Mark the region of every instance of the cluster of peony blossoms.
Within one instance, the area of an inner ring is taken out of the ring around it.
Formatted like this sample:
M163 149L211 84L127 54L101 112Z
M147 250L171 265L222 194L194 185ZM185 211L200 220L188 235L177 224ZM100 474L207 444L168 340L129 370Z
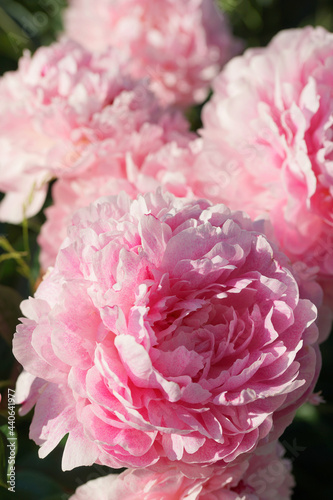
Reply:
M150 77L150 87L164 104L176 104L182 106L203 102L207 96L212 79L217 75L222 65L241 50L242 44L232 36L227 20L212 0L103 0L93 3L89 0L71 0L65 18L65 25L67 34L93 51L104 50L106 45L118 48L128 60L128 69L134 78Z
M252 49L231 61L212 83L221 65L240 49L211 0L97 1L72 0L66 15L66 38L22 57L17 71L6 74L0 81L0 107L4 115L0 127L0 188L6 195L0 203L0 220L15 223L36 214L42 206L52 179L52 203L45 211L46 219L38 238L43 279L34 296L22 303L23 318L13 341L13 353L24 369L17 382L17 397L23 415L35 407L29 435L40 447L40 458L47 456L67 434L62 463L63 470L94 463L128 471L94 480L77 489L72 500L89 499L290 500L293 483L289 463L277 441L303 403L311 400L322 362L318 345L331 326L331 312L322 307L323 298L330 305L329 281L333 276L331 152L332 99L329 73L333 58L333 36L320 28L285 31L277 36L266 49ZM191 132L189 123L175 107L203 101L211 84L215 93L204 108L202 138Z

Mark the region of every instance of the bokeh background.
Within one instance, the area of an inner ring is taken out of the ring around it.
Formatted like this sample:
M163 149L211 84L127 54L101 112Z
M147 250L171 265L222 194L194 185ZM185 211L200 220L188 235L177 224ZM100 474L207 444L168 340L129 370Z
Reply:
M16 418L18 450L16 460L16 494L5 491L8 453L7 442L7 389L15 386L14 382L20 370L11 353L11 339L20 315L19 302L33 292L33 283L37 280L39 273L36 237L44 219L41 212L22 227L0 224L0 388L2 395L2 402L0 406L0 498L22 500L66 500L77 487L88 480L110 473L110 469L101 466L83 467L65 473L61 471L61 445L44 460L39 460L37 447L28 437L31 415ZM327 402L318 406L307 404L300 409L293 423L286 431L281 440L287 450L287 455L292 461L297 485L292 500L333 500L333 335L322 345L323 367L317 387ZM234 33L245 40L246 46L264 46L279 30L308 25L321 25L333 32L333 0L219 0L219 4L229 16ZM61 13L68 3L64 0L0 0L0 73L17 68L17 63L24 50L34 51L41 45L49 45L61 31ZM194 130L199 125L200 107L189 112Z

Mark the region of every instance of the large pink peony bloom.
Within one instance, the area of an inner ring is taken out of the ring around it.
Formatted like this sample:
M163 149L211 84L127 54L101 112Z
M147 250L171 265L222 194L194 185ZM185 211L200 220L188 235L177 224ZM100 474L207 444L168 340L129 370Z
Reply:
M136 77L148 77L153 81L151 86L164 103L176 103L184 106L197 102L202 102L206 98L211 81L218 72L222 65L240 50L240 43L233 39L226 19L214 4L214 0L97 0L93 3L89 0L72 0L65 17L65 28L68 35L92 50L104 50L107 44L122 50L126 55L131 74Z
M240 208L255 216L264 212L269 212L279 244L293 262L300 261L308 267L310 273L317 274L321 283L333 293L333 172L332 168L333 98L333 35L322 28L306 28L280 32L266 48L248 50L242 57L235 58L215 80L213 98L204 108L203 115L204 157L199 161L197 175L200 194L212 199L223 201L235 209Z
M261 455L253 454L248 461L228 468L215 467L210 477L195 479L188 478L175 468L170 468L161 473L157 473L148 469L128 470L119 475L111 475L92 480L78 488L70 500L127 500L265 500L290 500L294 481L290 472L291 464L289 460L281 458L283 454L283 448L274 444Z
M161 184L170 192L181 197L194 197L191 187L193 178L192 170L194 162L201 149L201 140L188 141L183 137L184 146L178 145L176 140L159 147L161 142L155 140L148 142L144 135L142 138L143 144L139 146L149 152L145 157L133 160L133 156L130 151L122 151L118 143L114 153L108 154L106 158L107 164L100 174L100 161L96 162L97 168L92 168L78 177L59 179L52 188L52 195L53 205L46 209L46 221L43 225L38 240L40 247L40 261L42 269L46 270L50 266L54 265L59 248L67 233L67 227L75 210L85 206L102 196L118 194L123 189L134 199L138 193L153 191ZM136 140L142 140L137 135Z
M126 66L116 52L108 50L106 54L93 55L75 42L64 40L49 47L42 47L32 56L27 52L20 61L18 70L6 74L0 81L0 107L3 116L0 125L0 144L2 153L0 163L0 191L6 192L6 196L0 205L0 220L17 223L25 216L33 216L41 207L46 196L47 182L54 177L76 178L91 169L107 175L124 176L126 165L126 155L136 166L140 165L147 154L157 150L166 143L175 141L179 147L189 141L188 124L179 113L162 110L145 82L131 80L127 75Z
M223 466L255 449L261 440L274 439L290 423L297 408L312 391L320 362L317 347L316 309L309 300L300 298L297 284L286 264L286 257L277 251L242 212L231 212L223 205L212 206L204 200L190 202L159 191L132 200L125 194L102 198L75 214L53 269L47 274L33 298L22 303L23 319L14 338L14 353L26 371L17 385L26 410L37 402L29 435L40 445L40 457L46 456L68 432L63 458L64 470L94 462L114 467L163 467L166 463L177 461L181 470L200 475L202 466L219 462Z

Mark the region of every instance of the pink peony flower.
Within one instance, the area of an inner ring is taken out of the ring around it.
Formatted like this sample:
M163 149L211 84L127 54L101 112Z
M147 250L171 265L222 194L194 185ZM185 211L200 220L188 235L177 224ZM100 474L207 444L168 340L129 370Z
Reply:
M49 47L42 47L32 56L27 52L20 61L18 71L7 73L0 81L0 106L3 116L0 126L0 142L2 153L0 164L0 190L7 194L0 205L0 220L16 223L38 212L45 199L47 183L53 177L76 177L92 168L107 175L119 176L126 168L126 153L135 165L140 165L147 154L158 149L165 144L174 141L180 146L188 142L191 136L188 132L188 123L179 113L162 110L145 82L133 81L128 77L118 53L108 50L107 54L93 55L75 42L64 40Z
M279 243L284 252L295 262L301 261L319 280L328 293L333 294L333 212L332 135L333 99L332 86L333 48L333 35L322 28L306 28L280 32L266 48L247 50L243 56L233 59L215 81L213 98L205 107L203 113L204 153L197 166L198 189L201 195L227 203L234 209L242 208L254 217L265 212L269 213Z
M202 102L206 98L211 81L217 74L221 66L234 55L240 51L241 44L232 37L226 18L219 12L213 0L161 0L157 1L147 0L98 0L93 3L89 0L72 0L65 16L65 26L67 34L91 50L104 50L106 44L122 50L128 59L129 70L135 78L148 77L152 80L151 88L165 104L175 103L186 106L195 102Z
M75 178L67 178L58 180L54 185L52 191L53 205L47 208L45 212L47 219L43 225L38 240L41 249L40 258L42 269L46 270L50 266L54 265L59 248L67 233L67 227L75 210L85 206L102 196L109 195L115 195L124 189L133 199L141 192L153 191L160 185L164 185L169 192L182 197L194 197L191 187L192 181L192 169L195 159L201 148L201 140L190 141L185 147L178 146L176 141L170 142L155 151L159 144L152 141L148 146L143 144L142 147L152 151L134 164L131 152L122 152L120 148L106 157L106 161L111 165L103 170L112 172L113 176L104 172L99 175L100 163L97 163L97 168L91 169Z
M202 474L201 467L219 462L222 467L238 459L245 459L258 445L279 435L292 420L295 410L312 392L320 362L317 345L316 308L309 300L300 298L297 284L286 264L287 258L271 246L266 237L257 231L248 217L243 212L231 212L223 205L212 206L207 200L188 201L158 190L156 194L140 195L134 202L123 192L117 197L103 197L75 214L53 269L46 275L34 297L21 303L25 317L14 336L14 354L29 375L23 376L18 384L22 402L29 407L37 401L29 435L40 445L40 456L44 457L68 434L63 456L63 469L98 463L116 468L154 466L160 469L172 461L186 474Z
M289 500L294 482L291 472L291 464L289 460L281 458L283 454L282 446L274 444L261 455L253 454L248 461L228 468L215 467L210 477L195 479L188 478L175 468L169 468L160 474L148 469L128 470L119 475L109 475L92 480L78 488L70 500L118 500L256 500Z

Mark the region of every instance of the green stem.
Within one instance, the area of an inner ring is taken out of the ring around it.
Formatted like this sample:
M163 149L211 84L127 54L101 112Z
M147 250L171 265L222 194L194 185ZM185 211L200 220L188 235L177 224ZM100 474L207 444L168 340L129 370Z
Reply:
M15 255L15 259L19 267L18 268L19 273L28 279L30 285L31 291L33 291L34 285L34 281L31 275L30 269L28 265L22 257L22 252L17 252L12 246L7 239L2 236L0 236L0 247L2 248L9 254Z

